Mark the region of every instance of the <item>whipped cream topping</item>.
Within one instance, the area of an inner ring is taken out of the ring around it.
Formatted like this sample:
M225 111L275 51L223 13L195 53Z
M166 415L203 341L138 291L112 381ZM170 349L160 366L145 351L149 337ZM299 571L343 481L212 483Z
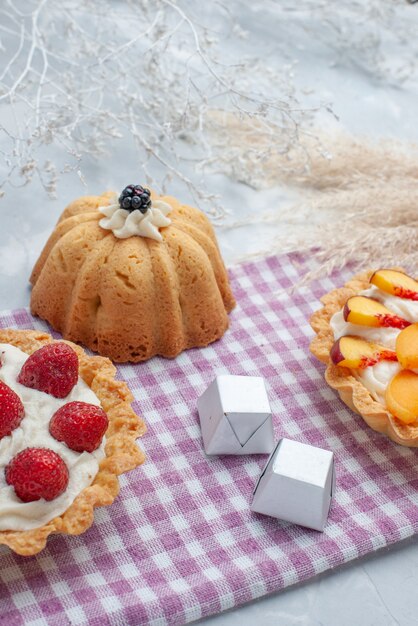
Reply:
M117 194L114 194L107 206L98 207L98 211L105 216L98 223L104 229L111 230L116 237L121 239L128 238L132 236L140 236L153 239L157 241L162 241L162 236L158 229L170 225L172 220L166 216L171 212L172 208L169 204L160 200L152 201L152 205L144 214L139 210L129 211L120 207Z
M396 339L401 329L396 328L387 328L369 327L345 322L342 310L334 314L329 322L336 340L345 335L353 335L361 337L371 342L378 343L392 350L395 350ZM366 387L374 399L385 405L385 390L390 380L401 368L398 362L381 361L375 365L359 370L352 370L353 375ZM418 302L398 297L387 293L373 285L357 294L362 295L376 299L394 313L411 322L418 322Z
M355 376L368 390L374 399L384 405L385 405L385 392L389 381L402 369L398 362L382 361L373 366L367 367L361 370L351 370Z
M104 458L104 438L99 448L92 453L85 452L79 453L68 448L65 443L56 441L49 433L49 421L57 409L71 401L81 401L100 406L100 400L80 377L77 384L66 398L59 399L40 391L28 388L17 382L18 374L28 355L17 348L8 344L0 344L0 379L18 394L24 405L25 415L19 426L10 435L0 439L0 530L28 530L39 527L63 513L73 502L83 489L91 484L98 471L100 460ZM5 467L15 455L27 447L49 448L61 456L69 469L69 483L64 493L51 501L41 500L25 503L17 497L12 486L7 484L5 478Z

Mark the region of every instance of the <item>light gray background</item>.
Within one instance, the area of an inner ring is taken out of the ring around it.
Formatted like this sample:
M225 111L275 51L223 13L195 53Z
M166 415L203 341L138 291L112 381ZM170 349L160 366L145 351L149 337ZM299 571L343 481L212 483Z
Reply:
M418 137L417 109L418 73L415 66L418 49L418 5L411 6L401 1L343 2L339 3L324 1L274 2L266 1L251 3L233 1L231 7L240 25L249 32L249 45L256 47L273 65L295 60L295 83L306 95L306 105L330 103L339 120L325 113L320 114L319 121L328 129L336 128L377 137L384 136L416 141ZM410 539L401 545L356 562L307 582L228 613L203 620L206 625L244 626L256 624L282 626L320 625L324 626L393 625L410 626L417 623L418 542ZM0 202L0 308L7 309L29 305L28 275L62 208L76 196L114 187L118 188L138 178L135 155L127 153L124 145L115 143L107 159L83 161L83 173L88 185L87 191L75 173L63 176L58 188L58 200L49 200L36 180L29 186L15 190L8 188L6 196ZM288 190L279 187L257 192L218 174L213 181L231 213L230 220L282 205L288 197ZM268 247L274 236L274 228L292 228L286 223L274 226L259 225L230 230L224 227L217 231L226 261L231 264L245 252L249 254ZM1 121L6 125L11 112L6 103L0 106ZM49 158L59 165L64 156L52 146ZM178 192L177 184L173 183L173 195ZM394 13L382 11L386 7L393 8Z

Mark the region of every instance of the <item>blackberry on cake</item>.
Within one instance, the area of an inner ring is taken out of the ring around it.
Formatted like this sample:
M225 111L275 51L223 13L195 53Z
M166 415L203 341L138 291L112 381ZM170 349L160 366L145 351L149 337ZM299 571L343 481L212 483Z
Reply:
M135 185L131 184L124 188L124 189L119 197L119 204L121 208L130 211L138 210L142 213L145 214L152 204L150 190L139 185Z

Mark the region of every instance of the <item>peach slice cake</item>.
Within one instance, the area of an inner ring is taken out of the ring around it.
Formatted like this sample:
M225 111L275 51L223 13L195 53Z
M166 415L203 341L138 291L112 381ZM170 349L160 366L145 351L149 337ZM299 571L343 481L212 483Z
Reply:
M138 466L144 459L144 455L134 440L145 431L145 425L131 407L133 397L124 382L115 380L116 369L107 358L89 356L78 346L70 342L54 341L49 335L36 331L7 330L0 330L0 543L23 555L34 555L43 548L49 535L53 533L80 534L92 524L94 507L112 504L119 490L117 476Z
M370 427L389 436L393 441L406 446L418 446L418 282L399 268L390 268L355 276L342 288L333 290L321 298L324 307L313 314L310 321L316 335L310 346L312 353L327 366L325 377L329 385L337 390L342 400L353 410L361 415Z

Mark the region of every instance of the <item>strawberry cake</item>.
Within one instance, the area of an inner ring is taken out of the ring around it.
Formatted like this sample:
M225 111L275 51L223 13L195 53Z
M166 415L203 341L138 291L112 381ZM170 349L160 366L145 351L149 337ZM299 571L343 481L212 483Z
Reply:
M329 385L338 391L341 398L351 409L360 414L371 428L385 434L395 442L405 446L418 447L418 282L399 268L391 268L372 271L354 277L343 287L332 291L321 298L324 307L312 315L311 324L317 335L311 343L311 351L316 357L327 365L325 377Z
M144 455L134 440L145 431L144 424L131 408L132 397L125 383L114 380L115 368L107 358L87 356L81 348L68 342L53 341L51 336L35 331L0 330L0 544L6 544L19 554L30 555L40 551L51 533L80 534L92 524L94 507L111 504L118 493L117 475L134 468L144 461Z

